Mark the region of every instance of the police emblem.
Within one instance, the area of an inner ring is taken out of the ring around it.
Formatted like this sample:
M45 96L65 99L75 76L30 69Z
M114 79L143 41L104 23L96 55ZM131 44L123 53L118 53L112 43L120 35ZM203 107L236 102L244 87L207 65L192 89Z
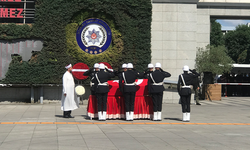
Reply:
M93 19L88 19L83 22L78 28L78 29L76 33L76 39L79 46L83 51L88 53L91 54L99 54L103 52L108 48L111 43L112 37L111 29L110 28L104 21L100 19L92 18Z

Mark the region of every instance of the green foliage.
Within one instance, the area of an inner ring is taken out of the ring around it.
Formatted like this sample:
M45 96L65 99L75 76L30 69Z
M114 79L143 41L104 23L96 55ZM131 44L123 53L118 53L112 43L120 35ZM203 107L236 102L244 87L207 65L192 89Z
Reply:
M246 60L247 56L247 50L244 50L239 56L237 60L237 63L242 64L244 64Z
M32 27L29 27L31 26L24 24L26 25L17 25L13 23L9 24L0 24L0 39L3 40L10 40L24 38L28 38L32 37L33 33L32 31Z
M210 21L211 25L210 40L210 45L213 46L217 46L222 45L224 44L223 37L223 33L221 31L221 24L216 21L216 19L211 19Z
M249 63L249 59L247 59L244 61L243 62L241 57L241 59L238 59L240 55L243 51L247 50L247 53L249 53L250 49L250 28L246 25L238 25L236 28L236 30L228 32L225 36L225 45L228 50L228 54L235 62L240 63ZM249 56L246 57L249 58ZM240 60L240 62L237 61Z
M198 48L198 50L195 61L196 62L195 67L198 71L199 72L212 72L213 75L220 74L231 71L232 66L230 65L233 64L233 60L227 55L225 46L220 46L216 47L207 45L206 48Z
M35 22L31 30L26 38L30 36L34 37L38 37L42 39L44 44L40 54L36 57L35 61L29 62L18 63L11 65L4 81L6 83L61 83L62 76L65 71L64 66L70 63L74 64L80 61L85 63L92 67L95 61L96 62L106 61L115 67L121 66L121 64L131 62L140 71L144 70L147 64L151 62L151 27L152 5L150 0L100 0L47 0L36 0ZM110 25L113 33L111 45L107 52L97 55L93 55L85 54L77 47L75 39L73 40L75 29L76 31L78 25L86 19L97 17L102 19ZM0 35L6 36L1 33ZM0 39L4 39L1 36Z

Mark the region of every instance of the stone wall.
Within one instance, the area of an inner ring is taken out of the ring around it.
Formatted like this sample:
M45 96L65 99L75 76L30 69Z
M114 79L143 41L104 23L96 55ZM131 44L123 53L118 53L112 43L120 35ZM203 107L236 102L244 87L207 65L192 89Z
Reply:
M28 61L31 58L32 54L31 52L34 51L39 51L42 49L43 45L42 41L38 40L17 40L7 41L1 40L0 43L0 79L1 79L5 78L5 74L7 73L9 65L12 59L11 58L11 54L18 54L22 56L22 60L24 61Z

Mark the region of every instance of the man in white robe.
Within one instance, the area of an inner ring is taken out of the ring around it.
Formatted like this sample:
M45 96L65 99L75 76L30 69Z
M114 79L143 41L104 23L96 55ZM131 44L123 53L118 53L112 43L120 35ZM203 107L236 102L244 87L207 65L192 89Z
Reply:
M65 67L68 70L64 73L63 78L63 88L61 102L62 102L61 109L62 110L64 111L63 117L66 118L75 118L71 116L71 111L76 109L80 107L79 106L76 93L75 90L75 86L74 79L71 72L72 72L72 65L70 64Z

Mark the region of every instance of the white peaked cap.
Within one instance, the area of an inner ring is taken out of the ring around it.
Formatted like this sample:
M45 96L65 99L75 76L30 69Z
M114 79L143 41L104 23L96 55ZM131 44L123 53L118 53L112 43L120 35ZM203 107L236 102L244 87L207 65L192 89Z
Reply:
M127 64L123 64L122 67L123 68L127 68Z
M128 63L127 66L127 68L133 68L133 64L132 63Z
M105 69L105 65L102 63L100 64L99 65L99 69Z
M148 68L153 68L154 66L154 65L150 63L149 65L148 63Z
M189 71L189 66L185 65L183 68L183 71Z
M161 68L161 63L156 63L155 66L157 68Z
M70 64L64 67L67 69L68 69L73 66Z
M99 68L99 64L97 63L95 63L94 66L94 68Z

